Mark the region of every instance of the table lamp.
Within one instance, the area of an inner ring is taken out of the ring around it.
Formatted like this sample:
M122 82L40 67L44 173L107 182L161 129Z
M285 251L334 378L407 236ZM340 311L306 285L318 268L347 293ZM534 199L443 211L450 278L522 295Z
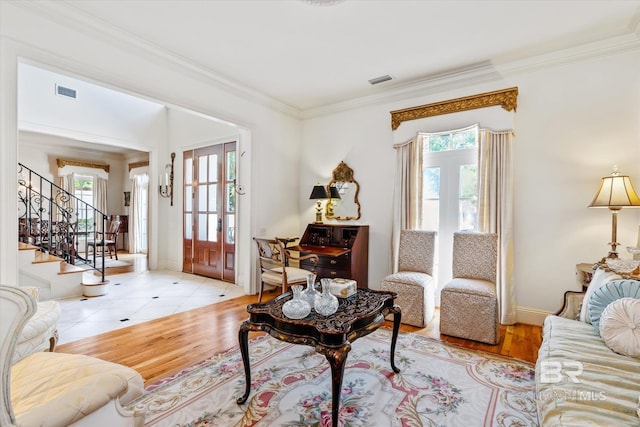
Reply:
M322 200L329 198L326 187L318 184L313 187L312 193L309 198L311 200L317 200L316 211L316 219L314 223L318 224L322 224Z
M640 207L640 199L636 193L631 183L629 176L621 175L618 170L617 166L615 166L611 176L603 177L596 195L589 207L608 207L612 214L612 240L609 244L611 245L611 250L606 257L602 259L603 263L608 258L617 259L618 255L616 248L619 244L617 241L617 213L624 207Z

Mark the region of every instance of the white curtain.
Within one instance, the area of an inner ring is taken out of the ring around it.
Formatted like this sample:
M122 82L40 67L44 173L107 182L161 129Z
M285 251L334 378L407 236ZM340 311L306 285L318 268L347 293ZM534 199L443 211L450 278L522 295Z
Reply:
M149 179L147 174L134 175L132 179L131 204L131 213L129 219L129 253L147 253L146 234L146 211L148 192Z
M514 253L513 236L513 159L512 151L513 131L494 131L487 129L479 129L479 147L478 170L479 175L478 218L478 225L479 231L497 233L499 237L498 248L498 262L496 290L498 297L501 324L510 325L516 323L516 311L515 292L513 280Z
M396 174L394 188L393 204L394 210L393 214L392 235L392 260L391 271L397 272L400 233L401 229L414 229L417 225L417 215L420 211L421 197L417 196L421 193L421 173L422 167L421 163L420 148L422 145L422 136L418 135L416 138L393 146L396 151Z
M93 179L93 204L96 209L106 214L107 208L107 183L108 181L94 174ZM103 228L103 218L97 217L94 219L97 225L96 229L100 232L104 231Z
M70 173L70 174L58 177L58 186L68 193L74 196L75 190L75 173ZM66 209L72 208L75 209L75 203L71 204L71 198L66 198L60 199L59 197L55 197L55 200L62 206ZM60 213L56 211L57 219L60 221L64 219L64 216Z

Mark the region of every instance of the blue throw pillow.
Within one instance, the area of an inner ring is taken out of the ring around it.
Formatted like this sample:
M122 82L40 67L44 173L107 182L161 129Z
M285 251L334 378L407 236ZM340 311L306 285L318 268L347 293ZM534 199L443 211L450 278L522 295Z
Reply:
M588 309L591 322L596 332L599 334L599 324L602 313L607 306L614 301L623 298L628 297L640 299L640 281L632 280L614 280L603 285L592 294L589 300Z

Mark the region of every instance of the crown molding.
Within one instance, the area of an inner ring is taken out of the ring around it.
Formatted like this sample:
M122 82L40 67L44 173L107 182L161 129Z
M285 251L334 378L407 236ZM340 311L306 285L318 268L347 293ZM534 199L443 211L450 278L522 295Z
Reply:
M640 17L635 32L612 37L602 40L531 57L524 59L500 62L496 61L491 63L458 70L452 73L443 73L396 86L378 94L356 98L347 101L305 110L301 113L304 120L380 103L391 103L409 98L416 98L484 83L499 81L520 74L563 65L640 49Z
M36 2L27 1L13 2L12 4L36 14L57 24L64 22L66 27L70 27L85 35L138 56L143 56L153 62L170 67L224 91L244 99L264 106L295 118L300 118L300 110L251 88L229 79L198 63L157 45L147 40L129 33L125 30L115 26L93 15L88 14L63 0L58 1Z
M356 98L342 102L305 110L301 113L303 119L313 118L377 104L398 102L410 98L422 97L472 85L502 80L502 76L497 71L493 65L489 63L475 64L467 68L460 68L453 71L435 74L421 79L394 85L376 94Z
M496 69L504 76L511 76L569 64L581 62L622 53L629 51L640 50L640 39L639 34L631 33L616 36L594 42L535 56L513 61L506 61L500 64L496 60Z
M520 74L625 52L640 49L640 12L635 14L628 27L628 33L611 37L601 40L522 59L501 59L424 77L420 79L391 86L387 86L380 92L318 107L301 110L224 77L196 62L185 58L114 26L99 18L85 13L65 1L32 2L20 1L11 4L21 7L57 23L64 22L68 26L88 36L140 56L144 56L155 63L170 67L229 93L295 118L303 120L383 103L392 103L411 98L421 97L484 83L502 81L506 78Z

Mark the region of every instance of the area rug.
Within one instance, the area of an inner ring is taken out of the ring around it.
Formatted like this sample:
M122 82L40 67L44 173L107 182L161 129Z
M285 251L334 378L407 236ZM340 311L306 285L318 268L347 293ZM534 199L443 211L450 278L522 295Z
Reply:
M109 258L105 258L105 268L126 267L133 265L128 262L120 260L111 259ZM93 268L92 261L91 259L89 262L85 262L79 261L76 262L76 266ZM96 261L96 267L97 269L101 268L102 264L102 258L97 256Z
M396 354L396 365L402 372L394 375L389 362L391 331L381 329L354 342L347 359L342 388L339 426L361 426L537 426L534 378L534 366L530 363L460 348L415 334L400 333ZM267 335L263 335L249 341L252 378L251 393L244 405L238 405L235 399L244 393L245 381L241 356L238 348L229 350L147 388L145 395L132 403L129 408L145 413L147 426L279 426L294 427L331 425L331 372L327 360L311 347L283 343Z

